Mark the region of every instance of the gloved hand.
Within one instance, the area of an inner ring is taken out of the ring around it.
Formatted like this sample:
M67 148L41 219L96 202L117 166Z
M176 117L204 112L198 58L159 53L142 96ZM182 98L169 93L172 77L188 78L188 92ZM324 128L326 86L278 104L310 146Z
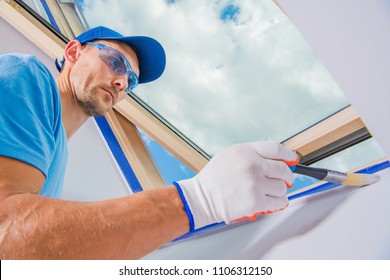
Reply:
M289 205L286 195L287 188L293 185L293 175L288 165L298 164L299 159L296 153L273 141L266 141L234 145L217 153L197 175L192 178L173 183L175 184L181 196L190 221L190 231L212 224L222 222L229 223L246 218L253 219L259 214L271 213L285 208Z

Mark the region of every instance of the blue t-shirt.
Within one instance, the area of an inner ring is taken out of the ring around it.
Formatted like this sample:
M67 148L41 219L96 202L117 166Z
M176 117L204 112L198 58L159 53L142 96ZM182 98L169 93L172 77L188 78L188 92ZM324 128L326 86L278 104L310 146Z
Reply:
M0 155L16 159L27 163L39 169L46 177L45 182L40 194L46 196L59 198L61 194L68 155L66 133L62 122L61 103L58 89L53 77L47 68L35 57L31 55L15 54L0 55Z

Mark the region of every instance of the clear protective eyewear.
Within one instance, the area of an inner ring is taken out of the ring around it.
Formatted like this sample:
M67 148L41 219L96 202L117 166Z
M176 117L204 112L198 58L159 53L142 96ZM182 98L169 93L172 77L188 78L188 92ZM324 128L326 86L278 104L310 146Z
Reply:
M127 74L128 78L128 86L125 90L128 95L138 84L138 78L131 67L130 64L123 54L122 54L117 50L109 46L99 43L90 42L86 42L85 44L94 46L99 49L100 53L99 56L103 61L108 66L117 74Z

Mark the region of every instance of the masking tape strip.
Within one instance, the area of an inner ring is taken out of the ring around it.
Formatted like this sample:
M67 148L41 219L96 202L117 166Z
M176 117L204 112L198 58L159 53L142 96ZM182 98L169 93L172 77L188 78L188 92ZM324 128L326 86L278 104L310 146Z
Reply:
M94 118L98 125L110 149L128 184L133 193L139 192L143 190L141 185L138 180L134 172L126 158L126 157L121 147L109 125L105 117L94 117Z

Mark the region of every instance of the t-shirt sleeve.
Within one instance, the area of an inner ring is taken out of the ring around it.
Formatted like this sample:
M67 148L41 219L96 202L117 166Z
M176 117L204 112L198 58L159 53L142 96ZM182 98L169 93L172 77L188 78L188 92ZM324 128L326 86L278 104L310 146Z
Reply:
M53 81L48 71L35 57L26 55L6 55L0 57L0 122L1 126L0 131L0 155L16 159L25 162L38 168L47 177L49 167L53 156L53 152L55 143L54 130L55 125L54 120L55 109L52 90L54 86Z

